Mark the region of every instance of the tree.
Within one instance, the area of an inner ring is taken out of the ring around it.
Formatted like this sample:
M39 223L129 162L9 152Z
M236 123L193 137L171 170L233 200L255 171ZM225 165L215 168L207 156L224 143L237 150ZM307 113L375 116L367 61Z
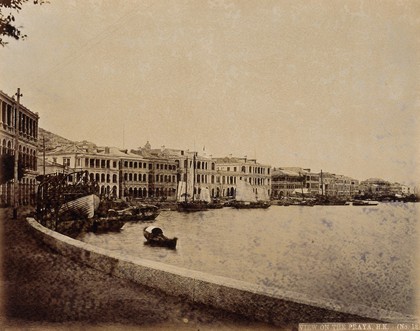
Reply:
M14 38L15 40L24 39L28 36L22 33L21 28L15 25L15 17L12 11L17 13L21 10L24 3L31 2L35 4L40 4L47 3L47 0L0 0L0 45L4 46L9 43L3 39L6 37ZM7 14L4 12L8 12Z

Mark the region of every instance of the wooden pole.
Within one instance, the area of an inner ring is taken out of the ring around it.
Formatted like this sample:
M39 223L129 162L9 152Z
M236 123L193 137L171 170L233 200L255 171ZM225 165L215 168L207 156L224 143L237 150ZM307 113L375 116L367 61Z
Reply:
M20 92L20 88L18 88L16 95L17 97L14 124L15 131L14 148L14 178L13 201L13 219L17 219L19 200L18 202L19 186L18 170L19 154L19 135L20 113L20 98L22 95Z
M45 161L46 163L45 147L45 137L43 134L43 174L45 177L46 171L46 166Z

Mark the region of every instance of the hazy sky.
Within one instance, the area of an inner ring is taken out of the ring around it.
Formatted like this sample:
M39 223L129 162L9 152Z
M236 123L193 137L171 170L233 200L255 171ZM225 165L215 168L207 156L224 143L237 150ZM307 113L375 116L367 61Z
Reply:
M11 41L7 47L0 49L0 89L12 96L18 86L23 94L22 103L40 116L40 126L71 140L88 140L98 144L129 148L143 146L148 139L153 147L190 148L217 156L229 155L255 157L259 162L276 166L299 166L351 176L361 180L372 177L401 182L417 181L419 174L419 115L420 109L419 76L420 1L124 1L50 0L50 4L39 6L27 4L17 17L28 37L25 41Z

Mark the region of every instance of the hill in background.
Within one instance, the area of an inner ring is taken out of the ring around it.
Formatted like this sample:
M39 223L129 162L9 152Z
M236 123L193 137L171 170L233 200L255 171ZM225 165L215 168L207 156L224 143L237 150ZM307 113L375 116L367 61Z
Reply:
M38 131L38 147L41 152L43 148L43 144L45 143L45 151L47 152L52 150L60 146L66 146L70 145L79 144L79 142L77 142L67 139L56 134L41 128L39 128ZM95 145L95 144L85 141L82 143Z

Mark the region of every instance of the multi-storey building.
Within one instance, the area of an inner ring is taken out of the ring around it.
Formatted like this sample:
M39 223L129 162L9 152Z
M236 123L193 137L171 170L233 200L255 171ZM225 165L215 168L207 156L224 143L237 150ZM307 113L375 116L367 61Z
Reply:
M236 185L239 180L247 181L252 187L254 192L259 199L267 199L271 194L271 167L267 165L263 165L259 163L254 159L248 159L245 157L241 158L237 157L227 157L223 158L216 158L214 159L217 171L216 181L219 195L222 197L235 197Z
M276 199L289 196L305 194L306 195L315 195L319 194L319 175L311 172L310 169L306 169L298 167L283 167L281 168L274 168L272 176L272 198Z
M16 194L17 204L22 205L35 203L35 192L37 169L38 122L39 118L38 114L31 111L22 104L18 105L15 99L0 91L0 145L0 152L3 156L2 161L18 152L18 163L23 170L24 176L20 178L17 186L18 190ZM10 206L14 204L14 178L0 185L0 205ZM10 169L3 168L5 164L2 164L2 175L4 176Z
M171 200L175 199L177 182L177 162L167 156L167 153L162 151L152 150L150 145L148 142L144 147L137 150L131 150L132 155L142 159L144 161L138 163L138 171L135 160L130 161L125 160L123 169L128 170L128 179L126 174L124 178L128 183L134 183L137 181L138 185L141 185L141 191L133 191L134 197L145 198L166 199ZM132 181L130 172L132 172ZM130 191L127 194L132 195ZM136 171L137 173L137 180L136 177Z
M101 195L114 198L137 198L141 199L152 198L170 198L175 197L177 181L177 165L174 161L164 157L155 156L145 151L137 151L131 152L113 147L99 147L94 144L85 141L83 142L66 144L58 147L45 153L45 164L55 165L46 168L54 171L61 170L57 165L62 165L62 170L66 173L85 170L89 172L90 178L98 183ZM40 171L43 171L43 167L40 167Z
M254 192L261 197L268 196L271 192L271 179L270 166L258 164L254 159L228 157L224 158L213 158L206 155L202 155L194 151L175 149L169 149L163 146L159 149L152 149L148 141L144 147L132 152L147 157L152 157L164 159L176 166L176 183L180 181L186 182L193 175L194 195L198 196L202 188L208 188L211 198L219 198L234 197L236 189L236 184L238 180L246 180L253 186ZM176 192L176 184L174 188L174 192Z
M290 170L283 168L274 168L272 172L272 198L277 199L290 196L296 194L296 192L303 192L304 182L304 177L298 171ZM305 188L305 194L307 191Z
M359 193L359 181L355 179L346 176L321 172L323 173L319 173L320 181L321 194L332 197L353 197Z
M304 174L304 183L307 190L310 195L315 196L319 194L320 192L320 177L318 173L314 173L309 170L311 169L302 169L304 170L303 174Z
M382 179L375 178L371 178L364 181L360 182L360 190L362 194L369 195L374 196L372 197L385 196L391 194L391 183Z
M45 169L52 171L59 169L57 164L62 165L62 172L69 173L79 171L88 171L90 178L98 183L101 194L106 196L117 197L120 190L119 169L119 162L124 153L117 149L106 147L102 148L88 142L74 143L62 146L57 146L56 148L45 153L45 164L52 164L56 166ZM41 166L39 170L41 173Z
M216 171L215 162L210 158L189 150L169 149L163 146L159 149L152 149L148 141L144 147L132 152L143 156L151 160L155 160L158 168L156 170L160 172L159 176L154 179L160 178L162 184L162 178L165 186L163 189L168 192L167 198L173 201L176 197L177 183L180 181L186 181L193 176L194 188L194 194L199 195L201 188L207 188L213 197L217 196Z

